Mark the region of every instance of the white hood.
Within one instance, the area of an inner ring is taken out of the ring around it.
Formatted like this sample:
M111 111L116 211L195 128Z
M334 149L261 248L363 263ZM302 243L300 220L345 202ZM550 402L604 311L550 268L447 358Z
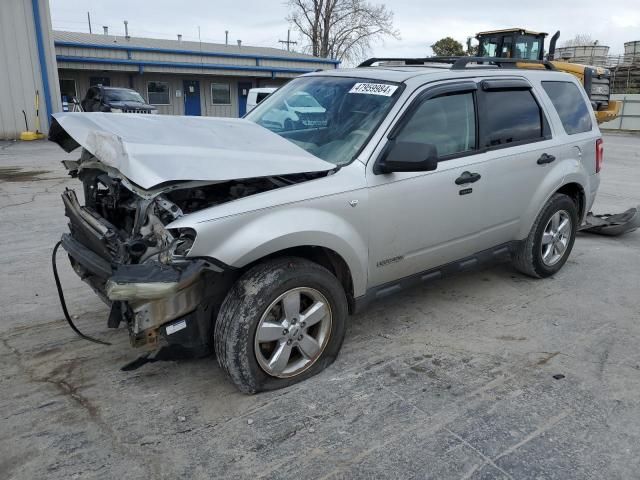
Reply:
M80 145L106 165L116 169L127 178L144 189L149 189L161 183L173 181L219 181L332 170L336 166L321 159L274 133L248 120L240 119L133 114L93 113L60 113L52 115L55 119L49 138L70 151Z

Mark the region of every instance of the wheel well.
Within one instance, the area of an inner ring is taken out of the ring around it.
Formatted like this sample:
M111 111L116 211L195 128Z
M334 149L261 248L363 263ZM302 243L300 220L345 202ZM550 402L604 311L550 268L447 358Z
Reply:
M345 260L337 253L329 248L317 246L300 246L278 251L260 259L245 267L248 268L267 259L275 258L285 256L294 256L304 258L320 265L327 269L336 277L343 287L347 297L350 313L353 313L354 298L353 282L351 272Z
M578 217L579 221L582 221L586 202L585 199L585 194L583 188L579 184L575 183L570 183L562 186L556 193L561 193L566 195L573 199L578 209Z

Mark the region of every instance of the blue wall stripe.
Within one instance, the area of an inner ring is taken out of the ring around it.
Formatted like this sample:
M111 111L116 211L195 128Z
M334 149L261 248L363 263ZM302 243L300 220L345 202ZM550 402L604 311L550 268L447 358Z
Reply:
M287 73L308 73L314 71L314 69L275 67L236 65L205 64L197 63L172 62L119 59L57 55L57 62L88 63L130 65L138 67L151 66L157 66L179 68L188 68L220 70L260 71L271 72L272 74L276 72ZM160 73L172 73L170 72L157 72Z
M132 52L149 52L171 54L204 56L211 57L238 58L262 60L269 60L312 63L320 63L339 64L340 60L321 58L304 58L280 56L271 56L255 54L244 54L216 52L202 52L194 50L182 50L162 48L131 46L117 44L111 45L85 43L62 41L55 41L55 46L65 47L95 49L114 50L122 50Z
M41 19L39 9L38 0L32 0L32 5L35 28L37 47L43 86L45 101L45 117L48 125L50 124L49 119L49 115L53 114L52 105L48 73L43 39L41 27Z

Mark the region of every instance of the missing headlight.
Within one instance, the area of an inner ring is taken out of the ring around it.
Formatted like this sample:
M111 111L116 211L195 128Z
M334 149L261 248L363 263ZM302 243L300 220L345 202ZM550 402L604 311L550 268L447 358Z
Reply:
M186 257L191 249L194 243L196 236L196 230L189 228L182 228L180 229L170 230L171 234L173 235L176 240L171 252L173 257Z

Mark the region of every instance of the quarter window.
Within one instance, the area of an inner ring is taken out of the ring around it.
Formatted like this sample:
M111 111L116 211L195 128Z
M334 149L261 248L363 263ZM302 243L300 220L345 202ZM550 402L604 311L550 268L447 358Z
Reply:
M213 105L227 105L231 104L230 97L230 85L227 83L211 83L211 96Z
M501 90L484 92L486 106L484 115L485 147L499 146L519 142L536 141L543 138L543 119L541 109L529 89L520 90Z
M259 92L257 93L256 102L259 103L267 97L270 93L271 92Z
M589 131L593 128L589 109L577 86L571 82L549 81L543 81L542 85L554 106L560 118L566 133L570 135Z
M164 82L152 81L147 83L147 92L148 100L149 104L154 105L170 105L169 82Z
M396 138L400 142L409 142L427 144L431 144L436 147L439 158L471 151L476 148L476 125L473 93L469 92L438 97L424 101L413 114Z

